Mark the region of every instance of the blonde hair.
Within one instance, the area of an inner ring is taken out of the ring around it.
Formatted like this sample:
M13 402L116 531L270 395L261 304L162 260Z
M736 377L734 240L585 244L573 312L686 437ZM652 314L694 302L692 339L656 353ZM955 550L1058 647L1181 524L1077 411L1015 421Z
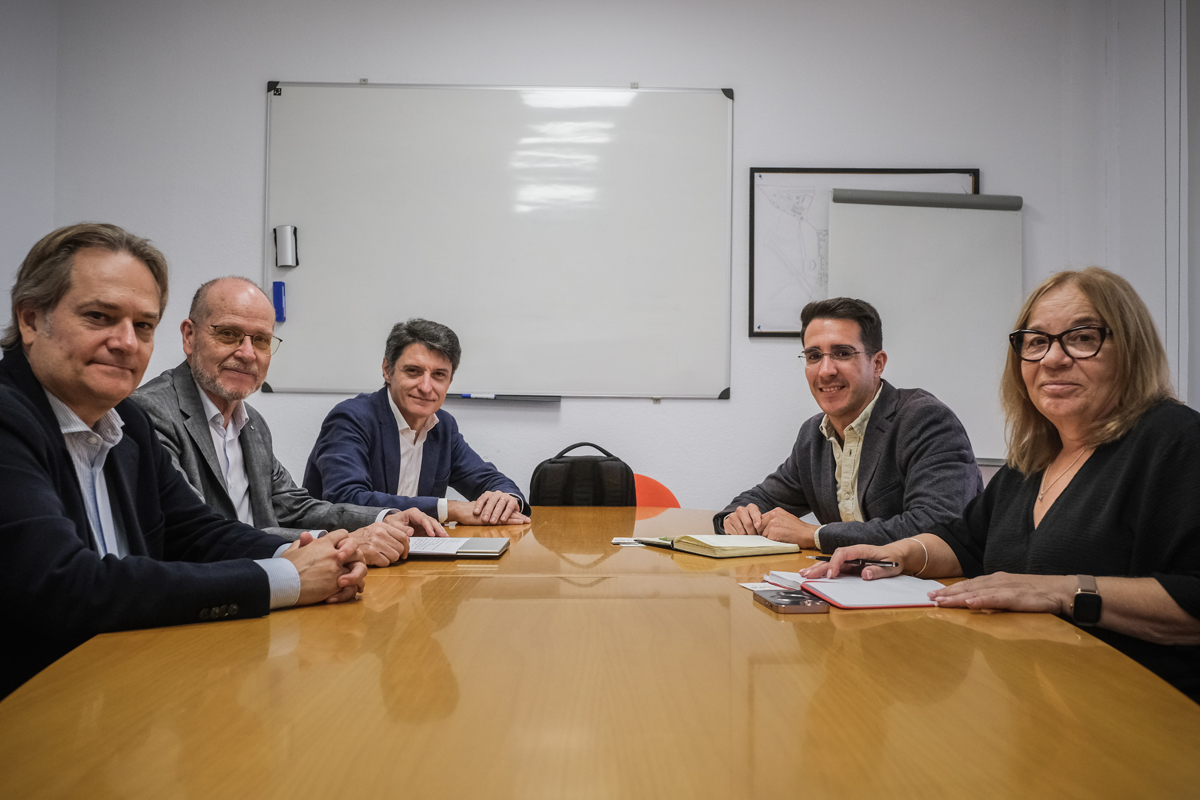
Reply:
M1086 445L1094 447L1117 440L1127 433L1144 413L1161 400L1174 397L1167 356L1150 312L1131 284L1119 275L1097 266L1078 271L1063 271L1049 277L1031 293L1021 309L1014 328L1018 330L1026 328L1034 308L1044 295L1062 286L1074 286L1083 294L1112 333L1102 346L1110 348L1115 365L1115 405L1108 415L1094 422L1085 439ZM1022 361L1010 347L1001 384L1001 401L1006 416L1007 464L1027 476L1045 469L1062 449L1062 443L1057 429L1032 403L1022 373Z

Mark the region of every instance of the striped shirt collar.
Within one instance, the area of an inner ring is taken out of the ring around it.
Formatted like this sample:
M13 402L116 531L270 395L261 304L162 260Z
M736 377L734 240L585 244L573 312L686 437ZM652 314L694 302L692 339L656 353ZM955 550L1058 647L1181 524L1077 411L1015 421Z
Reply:
M115 408L111 408L97 421L96 425L90 427L68 406L43 387L57 421L63 434L93 433L99 436L109 449L116 446L122 439L124 422Z

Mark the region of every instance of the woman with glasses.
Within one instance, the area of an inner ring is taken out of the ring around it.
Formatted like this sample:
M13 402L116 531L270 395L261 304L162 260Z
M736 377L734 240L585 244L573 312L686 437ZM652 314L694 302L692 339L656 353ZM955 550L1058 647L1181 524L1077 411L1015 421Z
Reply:
M882 547L857 546L838 549L828 563L804 571L810 577L838 573L846 560L858 558L897 562L899 567L865 567L862 577L873 580L904 573L927 578L961 576L970 578L930 594L939 606L1055 613L1084 626L1200 702L1200 414L1174 400L1166 354L1148 310L1126 279L1096 267L1057 274L1044 281L1025 302L1018 319L1000 388L1007 419L1009 451L1006 464L957 521Z

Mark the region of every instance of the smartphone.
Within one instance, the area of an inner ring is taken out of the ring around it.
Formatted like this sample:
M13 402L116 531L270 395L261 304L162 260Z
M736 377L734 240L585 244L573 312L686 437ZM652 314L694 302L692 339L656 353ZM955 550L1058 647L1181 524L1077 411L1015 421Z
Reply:
M829 613L829 604L819 598L801 591L778 589L780 590L754 590L755 601L770 608L775 612L784 614L807 613Z

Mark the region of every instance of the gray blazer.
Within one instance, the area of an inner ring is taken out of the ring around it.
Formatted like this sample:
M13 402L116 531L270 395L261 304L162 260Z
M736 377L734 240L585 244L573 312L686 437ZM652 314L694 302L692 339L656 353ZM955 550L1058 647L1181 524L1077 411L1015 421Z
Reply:
M800 518L812 511L821 525L820 542L823 553L852 544L883 544L930 530L933 525L959 519L967 503L982 490L982 479L965 429L951 410L926 391L918 389L897 389L886 381L869 421L860 459L857 492L865 522L841 522L836 495L835 464L832 445L819 430L824 414L817 414L803 424L790 457L759 485L739 495L713 519L717 533L723 533L724 518L738 507L753 503L763 512L779 507Z
M239 435L248 480L254 527L294 540L305 530L357 529L373 522L382 509L348 504L335 504L318 500L294 483L289 473L274 457L271 433L261 414L248 404L244 404L249 419ZM228 519L236 519L236 511L228 492L199 393L187 361L177 367L166 371L137 390L132 397L150 416L159 438L171 455L173 463L200 497L219 514Z

